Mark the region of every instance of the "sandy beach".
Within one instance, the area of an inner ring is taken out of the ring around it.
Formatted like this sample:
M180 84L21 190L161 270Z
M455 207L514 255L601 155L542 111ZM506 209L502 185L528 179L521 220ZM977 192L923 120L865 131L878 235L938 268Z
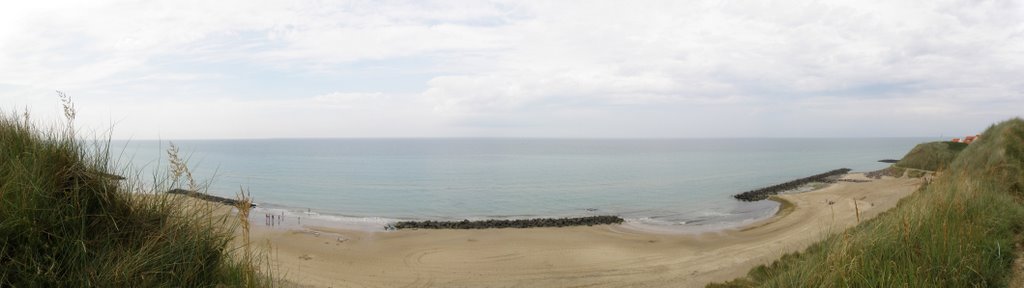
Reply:
M753 266L769 263L785 253L801 250L830 233L843 230L857 223L857 209L862 221L894 207L899 200L915 191L922 179L887 178L868 182L839 182L815 191L777 196L784 205L776 216L741 228L697 234L667 234L641 230L629 225L609 225L589 227L470 230L405 230L394 232L367 232L324 227L303 227L299 229L275 229L254 222L251 238L254 244L268 251L277 274L300 286L319 287L702 287L709 282L729 280L743 275ZM866 179L861 173L847 174L846 179Z

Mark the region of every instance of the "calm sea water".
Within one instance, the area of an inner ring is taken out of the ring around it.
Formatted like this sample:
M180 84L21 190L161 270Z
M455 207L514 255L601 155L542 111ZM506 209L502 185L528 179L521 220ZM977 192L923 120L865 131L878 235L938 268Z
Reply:
M399 219L459 220L464 219L620 215L631 222L666 227L703 227L735 225L773 214L778 205L771 201L749 203L736 201L729 195L839 168L868 171L886 167L879 159L902 157L914 145L929 139L915 138L880 138L872 139L297 139L173 141L189 158L197 179L213 179L208 193L231 197L243 186L263 208L303 215L309 210L322 219L378 224ZM143 172L166 165L167 141L133 141L113 142L114 153L124 150L120 163L131 164Z

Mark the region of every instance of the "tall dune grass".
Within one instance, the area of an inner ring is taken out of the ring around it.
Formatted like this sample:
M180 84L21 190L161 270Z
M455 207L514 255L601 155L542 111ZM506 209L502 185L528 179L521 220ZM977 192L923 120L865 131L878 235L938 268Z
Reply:
M772 264L755 268L745 277L725 283L707 285L716 287L1006 287L1010 276L1015 246L1024 227L1024 136L1024 120L1012 119L989 128L978 141L965 148L936 179L900 202L895 208L844 232L830 236L803 252L786 255Z
M0 113L0 287L163 287L270 286L271 282L257 262L244 251L233 247L233 236L238 223L237 219L215 214L212 209L188 206L180 198L156 192L169 188L159 182L146 189L137 179L117 180L112 174L117 171L110 159L107 144L94 145L76 139L73 124L75 112L69 98L65 103L65 116L69 122L50 129L39 129L24 115Z

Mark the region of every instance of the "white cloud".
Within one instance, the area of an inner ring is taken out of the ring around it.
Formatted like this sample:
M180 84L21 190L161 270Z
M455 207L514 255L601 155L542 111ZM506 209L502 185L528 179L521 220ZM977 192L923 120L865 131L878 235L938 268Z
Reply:
M92 120L123 119L127 122L156 123L182 137L214 137L220 133L266 137L275 135L310 136L418 135L427 130L440 136L694 136L742 136L757 133L738 122L720 124L723 131L671 125L698 115L724 121L757 121L795 126L778 128L784 134L838 136L821 127L844 125L859 117L882 123L913 120L905 115L942 122L944 115L973 115L969 124L979 126L1021 113L1009 107L1024 107L1024 81L1019 76L1024 65L1024 7L1014 1L645 1L641 2L591 1L582 2L454 1L238 1L101 1L53 3L23 2L0 11L0 98L17 105L46 103L53 89L66 89L109 116ZM281 122L298 126L307 121L361 123L360 129L260 129L281 125L265 122L280 116L282 107L303 116ZM201 107L182 130L160 118L158 111L176 106L175 100ZM857 132L867 136L913 134L904 127L877 125L889 130ZM369 123L382 123L388 132L374 132ZM207 124L218 121L232 123L229 129ZM343 116L331 116L327 111L349 111ZM401 122L417 123L416 128L402 128Z
M1020 49L1007 51L1007 47L1021 47L1021 19L1020 7L990 7L972 10L971 3L922 2L917 5L850 3L854 5L786 2L741 6L711 2L686 6L661 5L594 8L567 14L573 7L543 7L534 11L536 18L506 30L521 42L476 63L485 72L435 78L426 92L446 111L462 105L465 111L488 111L498 107L509 108L534 107L528 103L573 97L579 99L568 102L647 104L717 98L771 101L844 93L851 97L906 97L905 93L927 93L937 97L962 97L980 103L991 97L1011 97L1021 102L1020 93L1000 86L1020 87L1021 81L1010 72L1024 65ZM942 93L973 88L972 94L955 96ZM979 22L965 24L965 16ZM931 109L935 113L952 112ZM886 91L890 89L915 91Z

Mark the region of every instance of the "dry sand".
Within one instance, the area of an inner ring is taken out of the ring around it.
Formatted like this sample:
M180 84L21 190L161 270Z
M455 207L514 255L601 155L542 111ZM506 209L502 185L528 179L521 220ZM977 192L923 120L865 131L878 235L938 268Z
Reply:
M254 222L252 237L254 244L267 249L278 275L296 284L314 287L702 287L712 281L724 281L745 275L750 268L773 261L785 253L801 250L829 233L841 231L857 223L854 200L863 221L895 206L898 200L912 193L921 183L920 179L886 179L862 183L840 182L812 192L777 196L790 204L774 217L739 229L698 234L672 235L637 230L628 225L562 228L463 230L416 230L392 232L351 231L324 227L306 227L302 230L271 229ZM861 174L849 174L846 178L865 179Z

